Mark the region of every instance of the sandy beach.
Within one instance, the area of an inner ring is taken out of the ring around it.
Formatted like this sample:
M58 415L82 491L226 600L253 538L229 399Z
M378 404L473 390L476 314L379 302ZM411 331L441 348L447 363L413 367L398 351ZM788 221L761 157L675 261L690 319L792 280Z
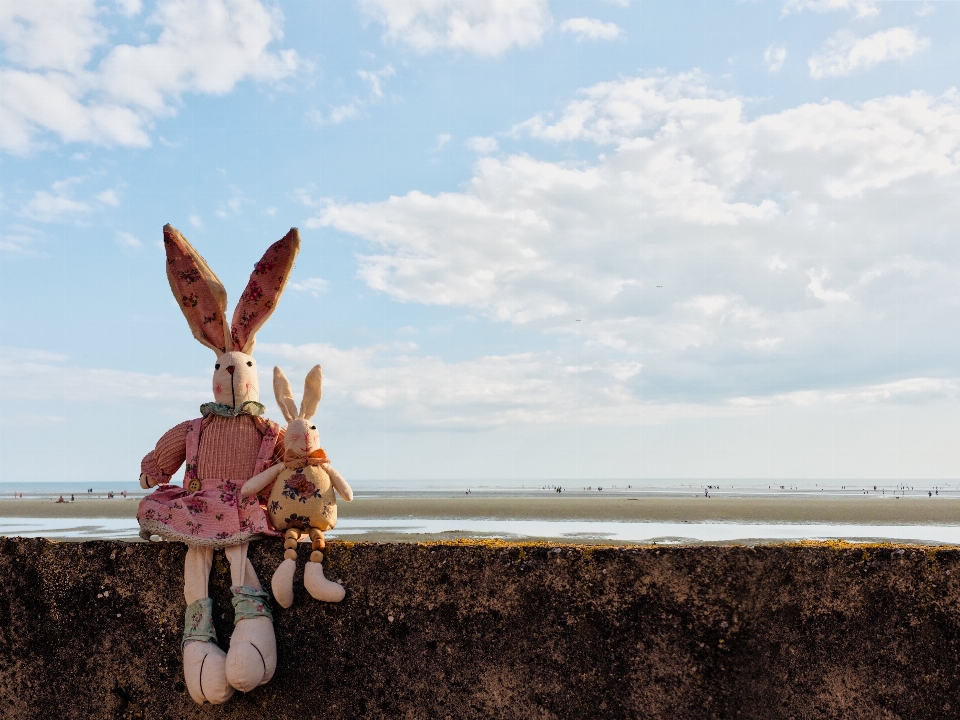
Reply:
M699 522L901 524L960 524L960 499L915 497L893 499L874 496L834 498L795 496L751 498L703 497L611 497L547 495L541 497L461 496L442 497L359 497L352 503L338 502L340 519L391 519L420 518L525 520L567 520L625 522ZM139 497L112 499L78 498L76 502L59 504L49 499L0 499L0 518L135 518Z

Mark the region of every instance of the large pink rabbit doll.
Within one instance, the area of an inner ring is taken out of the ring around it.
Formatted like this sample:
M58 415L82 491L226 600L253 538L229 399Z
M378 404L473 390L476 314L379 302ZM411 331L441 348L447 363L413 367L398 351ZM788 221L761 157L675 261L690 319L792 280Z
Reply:
M276 423L262 418L256 363L251 355L257 331L271 315L288 280L301 241L295 228L269 248L254 269L229 325L226 316L227 297L222 284L204 260L177 230L166 224L164 234L168 279L175 297L196 339L216 353L212 386L214 401L201 406L202 417L181 423L166 433L142 461L140 483L145 488L160 486L140 502L138 517L144 539L154 535L188 544L185 565L186 616L183 643L184 674L188 690L195 702L223 703L237 689L246 692L271 679L276 667L276 643L268 599L247 556L248 541L260 535L278 535L269 525L258 497L243 497L239 490L248 479L277 463L283 454L282 432ZM235 624L227 654L216 645L208 583L215 548L224 548L230 562ZM168 484L171 477L186 460L183 487Z

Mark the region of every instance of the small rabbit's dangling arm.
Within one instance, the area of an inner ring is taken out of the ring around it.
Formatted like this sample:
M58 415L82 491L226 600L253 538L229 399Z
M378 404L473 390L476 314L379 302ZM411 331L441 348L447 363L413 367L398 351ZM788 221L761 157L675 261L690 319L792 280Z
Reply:
M242 495L249 496L257 494L276 479L285 466L282 462L275 465L254 476L250 479L242 486L241 491Z
M329 464L321 464L321 466L330 478L332 484L335 489L345 501L352 501L353 497L353 492L351 487L341 475Z

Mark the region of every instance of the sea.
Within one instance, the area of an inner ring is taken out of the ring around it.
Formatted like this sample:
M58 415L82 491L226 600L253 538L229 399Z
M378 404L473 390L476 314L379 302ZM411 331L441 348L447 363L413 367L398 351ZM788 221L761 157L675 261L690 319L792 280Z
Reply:
M844 540L852 542L895 542L934 545L960 545L960 522L947 524L881 524L725 522L653 522L480 518L353 518L346 516L326 536L332 539L440 540L466 538L536 539L581 543L638 543L666 545L716 543L763 543L802 540ZM557 492L577 496L681 497L700 496L739 498L775 497L836 498L868 497L880 501L901 498L926 498L931 501L960 497L960 483L869 481L822 483L775 481L670 480L652 481L479 481L459 480L395 480L353 481L356 497L446 497L463 494L507 497L544 495ZM137 539L139 528L134 518L32 517L0 517L0 536L43 537L62 540ZM115 498L132 501L146 494L136 482L118 481L78 482L40 482L22 483L0 482L0 499L18 497L51 500L51 510L56 499Z

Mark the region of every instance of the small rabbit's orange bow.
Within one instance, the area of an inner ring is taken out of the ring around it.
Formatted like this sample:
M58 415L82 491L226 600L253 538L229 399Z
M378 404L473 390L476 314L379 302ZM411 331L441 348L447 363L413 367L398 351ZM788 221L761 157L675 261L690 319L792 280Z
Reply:
M307 455L301 455L289 449L285 450L283 461L286 467L290 469L297 469L302 468L308 465L316 466L330 462L329 461L325 452L321 447Z

